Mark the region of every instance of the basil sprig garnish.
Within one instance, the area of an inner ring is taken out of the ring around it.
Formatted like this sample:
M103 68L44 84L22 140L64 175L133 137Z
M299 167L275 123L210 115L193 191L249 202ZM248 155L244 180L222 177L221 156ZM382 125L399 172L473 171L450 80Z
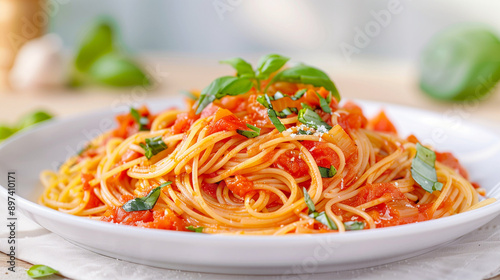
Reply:
M157 201L160 195L161 191L162 188L173 183L170 181L168 181L150 191L145 197L141 197L135 198L129 201L122 205L122 209L126 211L126 212L139 211L149 210L153 208Z
M145 143L140 143L139 145L144 149L146 158L149 159L153 156L164 150L168 148L168 147L164 142L162 139L162 136L158 136L151 138L147 138L145 139Z
M237 133L248 138L254 138L260 135L260 133L261 129L252 125L248 124L245 125L252 131L244 130L237 129Z
M298 120L302 123L309 127L311 127L317 129L320 127L324 127L326 130L330 130L332 127L321 119L321 118L316 112L309 108L301 108L303 109L299 110L298 116Z
M277 115L277 112L273 109L268 109L268 116L272 123L280 133L286 130L286 128L283 124L279 119Z
M290 58L286 57L276 54L270 54L262 57L258 62L256 71L257 75L256 74L257 79L262 80L268 79L270 75L271 74L277 71L283 67L289 59Z
M44 265L33 265L26 271L29 277L34 278L39 278L48 276L53 275L58 273L58 271L48 266Z
M237 76L240 77L249 78L253 78L255 77L255 73L253 69L252 68L251 64L244 60L240 58L233 58L222 61L219 62L221 63L231 65L237 72Z
M349 221L344 223L345 228L347 231L360 230L364 229L365 225L365 223L364 222L356 221Z
M338 170L334 167L332 164L330 168L327 168L319 166L318 167L322 178L331 178L336 175L337 171Z
M414 180L425 190L430 193L434 191L439 191L443 188L443 184L437 181L437 175L435 165L436 156L435 152L427 148L419 143L416 143L416 153L415 157L412 162L411 169L411 173Z
M139 130L143 131L146 130L147 130L147 125L149 124L149 120L147 117L141 116L139 112L134 108L130 108L130 113L136 122L139 126Z
M320 213L317 212L315 208L314 202L312 200L310 196L305 188L303 188L303 192L306 205L308 206L309 212L309 217L310 217L325 225L330 229L332 230L336 230L338 229L335 223L328 217L324 211Z
M282 81L286 82L295 83L309 84L318 87L323 87L327 90L331 92L336 97L337 101L340 101L340 96L338 91L335 85L328 76L322 71L316 68L302 64L296 66L282 71L276 74L270 82L268 86L276 82Z
M187 226L186 229L197 233L202 233L203 231L203 227L195 227L191 225L189 226Z
M251 80L247 78L241 77L224 76L216 79L210 85L203 89L198 100L194 105L194 109L196 109L196 114L200 114L203 110L206 107L210 104L216 99L221 99L221 98L229 95L232 96L243 94L247 92L251 89L253 85Z

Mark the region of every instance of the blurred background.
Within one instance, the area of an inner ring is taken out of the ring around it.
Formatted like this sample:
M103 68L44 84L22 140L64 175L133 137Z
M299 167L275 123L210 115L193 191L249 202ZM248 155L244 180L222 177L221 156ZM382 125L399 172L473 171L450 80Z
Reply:
M468 116L492 123L500 120L500 96L497 89L488 97L473 106L434 98L423 93L420 77L422 54L427 44L441 31L458 24L471 23L484 25L497 34L500 29L500 2L495 0L460 1L444 0L437 1L361 0L342 1L338 0L293 1L279 0L221 0L199 1L153 0L146 1L122 0L0 0L0 122L12 125L22 116L34 110L46 110L57 116L65 116L99 108L116 108L115 104L136 105L149 98L160 98L175 94L184 89L201 89L216 77L233 73L230 67L218 64L219 60L239 56L255 63L260 55L275 52L291 57L293 61L303 61L326 71L336 83L344 98L359 98L400 104L442 112L453 110L467 111ZM103 15L110 20L114 29L114 44L119 45L119 55L127 58L127 66L134 71L146 73L149 83L123 84L124 77L101 77L116 61L108 60L108 67L96 67L95 71L79 68L75 58L89 40L89 31ZM32 40L49 33L53 34L38 41Z

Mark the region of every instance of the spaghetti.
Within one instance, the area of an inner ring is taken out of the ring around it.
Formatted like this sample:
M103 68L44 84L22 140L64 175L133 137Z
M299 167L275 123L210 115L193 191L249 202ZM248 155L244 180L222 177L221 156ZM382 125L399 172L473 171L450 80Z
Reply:
M266 69L252 70L254 76L244 77L237 66L237 77L226 77L232 83L217 87L217 80L201 93L187 99L187 110L169 109L154 116L145 107L117 117L118 127L92 140L82 152L69 159L56 171L43 171L40 176L45 189L39 203L62 212L104 221L148 228L210 233L276 235L348 231L392 226L440 218L470 210L491 203L494 199L478 200L485 191L469 181L467 173L452 154L435 152L419 144L416 137L401 138L384 112L369 120L363 114L362 109L351 101L339 106L335 87L326 82L321 71L322 82L287 78L287 71L302 74L296 67L261 75ZM235 82L243 85L235 89ZM252 86L244 84L248 80Z

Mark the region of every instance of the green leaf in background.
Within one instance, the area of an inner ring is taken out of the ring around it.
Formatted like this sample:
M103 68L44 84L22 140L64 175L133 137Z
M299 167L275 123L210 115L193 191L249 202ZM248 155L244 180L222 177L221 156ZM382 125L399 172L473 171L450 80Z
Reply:
M58 271L48 266L44 265L32 265L27 271L28 276L32 278L38 278L52 275L58 273Z
M271 74L277 71L283 67L290 58L286 57L276 54L270 54L262 57L260 59L257 66L257 78L263 80L269 78L270 74Z
M9 137L16 132L16 130L6 125L0 125L0 141L7 139Z
M246 93L252 88L253 84L249 79L245 78L235 77L229 76L226 76L215 79L210 85L203 89L198 100L194 105L194 108L196 108L196 114L200 114L202 110L216 99L219 99L225 96L230 95L232 96Z
M75 66L78 70L83 72L87 71L96 60L103 55L112 52L114 49L114 41L115 37L113 25L109 19L99 19L94 25L88 32L83 39L75 59Z
M49 113L48 112L39 110L28 114L22 117L19 122L17 126L18 129L20 130L50 119L54 117Z
M220 61L220 63L227 64L231 65L237 72L237 76L240 77L252 78L255 77L255 73L251 65L246 61L240 58L233 58L222 61Z
M105 85L120 87L123 87L139 85L146 86L151 84L151 82L143 70L131 59L125 56L115 53L110 53L101 57L90 66L88 73L92 80Z
M420 86L422 90L432 97L443 100L473 100L483 98L496 84L500 79L500 41L496 34L487 28L482 26L469 24L465 25L455 26L436 35L425 48L420 58Z
M335 85L328 76L322 71L316 68L309 66L301 64L301 65L286 69L276 74L269 84L281 81L293 83L297 83L310 84L317 87L323 87L327 90L330 91L337 100L340 101L340 95Z
M430 193L434 191L440 191L444 185L438 181L435 166L436 155L435 152L427 148L419 143L416 143L416 153L415 157L412 162L411 166L411 170L412 178L425 190Z

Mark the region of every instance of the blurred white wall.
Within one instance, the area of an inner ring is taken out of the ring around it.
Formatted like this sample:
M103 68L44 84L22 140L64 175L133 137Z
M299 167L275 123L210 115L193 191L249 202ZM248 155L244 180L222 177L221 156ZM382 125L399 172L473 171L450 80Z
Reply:
M125 43L134 51L168 51L206 53L229 53L233 54L257 52L321 52L341 54L347 50L352 52L353 58L368 56L380 56L407 59L415 58L429 38L440 30L450 25L461 22L478 22L488 24L500 33L500 0L425 0L415 1L393 0L308 0L192 0L188 1L174 0L110 0L106 1L94 0L64 0L52 18L50 29L62 36L66 46L71 47L75 45L81 34L96 16L105 14L114 17L120 26Z

